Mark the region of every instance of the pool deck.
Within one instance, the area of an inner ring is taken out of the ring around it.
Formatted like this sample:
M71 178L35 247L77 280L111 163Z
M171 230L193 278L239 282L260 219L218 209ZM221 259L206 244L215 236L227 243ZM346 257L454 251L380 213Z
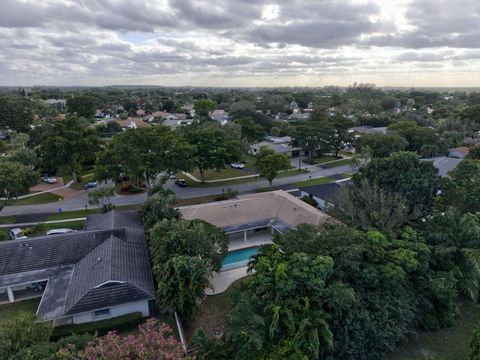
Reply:
M238 268L214 273L209 280L212 288L207 288L205 292L208 295L216 295L225 292L232 283L239 279L249 275L247 272L248 266ZM248 234L246 244L244 241L244 233L229 234L230 241L229 246L229 251L238 250L253 247L257 247L261 245L274 243L270 229L264 231L260 231Z
M221 272L214 273L210 279L210 282L213 288L206 288L205 294L210 296L219 294L225 292L232 283L239 279L249 275L247 272L248 267L244 267L238 268Z

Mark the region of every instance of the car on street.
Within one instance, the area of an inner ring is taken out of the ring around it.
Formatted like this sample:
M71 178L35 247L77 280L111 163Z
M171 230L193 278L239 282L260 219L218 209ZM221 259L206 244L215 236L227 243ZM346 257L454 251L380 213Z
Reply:
M70 233L76 231L69 228L60 228L56 229L52 229L47 231L46 234L47 236L50 235L65 234Z
M9 230L9 235L10 239L14 240L17 239L24 239L28 238L25 234L21 228L13 228Z
M49 184L55 184L57 181L57 179L53 177L47 176L49 175L44 175L41 179L42 182Z
M180 187L187 187L188 184L187 183L185 179L177 179L176 181L175 179L175 184Z
M245 165L242 163L232 163L231 165L230 163L230 167L236 169L244 169Z
M84 185L84 189L86 189L86 190L91 188L95 188L98 184L98 182L96 181L92 181L94 182L88 182L88 183Z

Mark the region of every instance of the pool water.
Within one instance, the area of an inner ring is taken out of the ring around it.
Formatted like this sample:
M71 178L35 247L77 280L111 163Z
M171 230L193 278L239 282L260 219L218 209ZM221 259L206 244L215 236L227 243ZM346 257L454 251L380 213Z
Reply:
M258 250L258 247L252 247L243 249L228 252L223 261L221 271L229 270L240 267L247 266L248 263L252 256L256 254Z

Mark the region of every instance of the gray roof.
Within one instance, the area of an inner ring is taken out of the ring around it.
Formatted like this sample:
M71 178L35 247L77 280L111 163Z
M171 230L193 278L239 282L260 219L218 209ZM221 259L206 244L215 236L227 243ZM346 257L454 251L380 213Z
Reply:
M301 187L299 188L300 190L318 198L332 203L337 203L341 185L337 183L327 183L323 184Z
M143 227L138 212L123 212L113 211L106 214L96 215L87 218L86 231L19 240L5 241L0 243L0 287L4 286L29 283L44 280L49 280L38 311L39 318L46 320L69 314L101 308L142 299L154 299L154 289Z

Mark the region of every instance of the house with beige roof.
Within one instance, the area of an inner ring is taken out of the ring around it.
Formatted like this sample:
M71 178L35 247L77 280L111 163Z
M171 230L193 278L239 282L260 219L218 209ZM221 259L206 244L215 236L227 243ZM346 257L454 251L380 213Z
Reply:
M242 195L235 199L224 201L180 207L183 218L188 220L200 219L221 227L230 238L229 251L224 260L222 268L211 280L213 287L211 294L221 293L234 281L247 275L247 265L251 257L256 251L259 246L273 243L274 233L284 233L303 223L315 225L322 225L328 223L336 223L337 221L329 215L282 190L268 192Z

